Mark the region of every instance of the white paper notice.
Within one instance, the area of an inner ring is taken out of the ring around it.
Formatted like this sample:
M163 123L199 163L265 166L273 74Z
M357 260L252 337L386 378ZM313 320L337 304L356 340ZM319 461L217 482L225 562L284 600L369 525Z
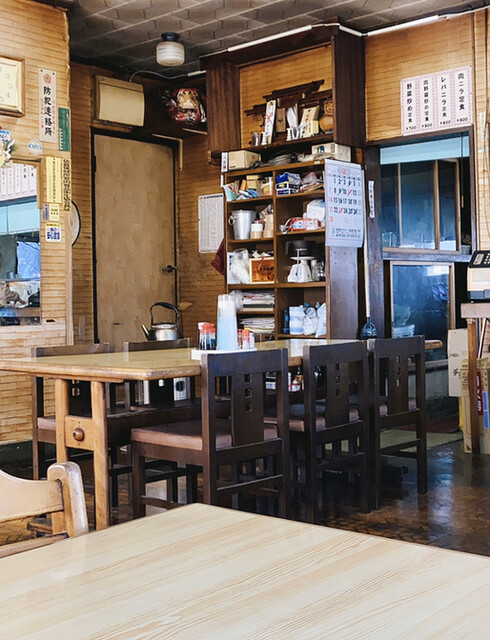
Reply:
M39 137L41 141L58 143L57 122L58 115L56 101L56 72L43 69L39 69L39 98L40 102L39 117Z
M361 247L363 242L364 223L363 178L361 166L357 164L325 159L325 166L326 246L338 246Z
M402 134L407 135L424 132L464 126L472 124L472 70L469 66L401 80L401 106Z
M223 194L211 194L198 197L199 235L199 253L213 253L217 251L224 236L224 199Z

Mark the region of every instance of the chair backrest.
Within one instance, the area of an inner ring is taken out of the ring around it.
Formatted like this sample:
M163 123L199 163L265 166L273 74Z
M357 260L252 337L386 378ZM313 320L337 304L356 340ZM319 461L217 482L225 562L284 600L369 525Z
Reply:
M87 514L80 468L74 462L66 462L52 464L48 469L47 480L27 480L12 476L0 470L0 522L6 522L11 520L44 514L51 514L53 531L53 536L26 541L0 547L0 557L8 555L53 542L63 537L74 537L88 532Z
M108 353L110 352L110 346L108 342L96 343L70 345L44 346L34 347L31 348L31 356L36 357ZM90 411L90 399L91 393L89 381L71 381L70 406L70 412L76 414L82 414ZM37 417L44 416L44 379L41 377L32 377L32 400L33 424L35 425ZM107 396L108 409L114 401L110 392Z
M223 398L216 394L217 383L220 378L226 378L229 391L231 445L238 447L264 442L264 416L266 408L265 395L274 396L276 408L278 438L287 439L288 403L287 375L288 371L288 356L286 348L266 351L252 351L240 353L222 354L213 353L205 354L202 359L202 398L203 448L212 450L216 443L216 436L224 426L223 411ZM266 376L275 376L275 390L267 392Z
M369 341L369 349L371 356L371 372L373 400L379 405L385 403L389 414L399 414L416 408L425 410L425 340L423 335L404 338L397 338L375 339ZM411 371L414 375L414 381L413 390L411 389L410 378Z
M353 407L355 405L355 414L357 419L367 420L368 406L368 353L364 342L353 342L351 343L305 346L303 356L303 366L305 397L305 425L312 427L316 422L308 418L318 413L320 408L325 417L325 424L327 428L346 424L352 421Z
M188 348L191 346L191 342L189 338L179 338L179 339L156 341L149 341L133 342L127 341L123 342L123 352L141 351L145 351L165 349L184 348Z

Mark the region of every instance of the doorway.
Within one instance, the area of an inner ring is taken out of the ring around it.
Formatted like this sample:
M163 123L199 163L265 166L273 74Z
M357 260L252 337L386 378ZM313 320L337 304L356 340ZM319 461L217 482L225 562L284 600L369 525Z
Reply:
M141 324L150 322L149 309L154 302L161 301L175 303L176 271L166 272L167 265L175 265L175 230L173 150L168 146L98 134L94 138L95 167L94 184L95 219L94 228L96 340L107 341L117 349L121 348L123 340L136 341L144 340ZM155 321L173 319L171 312L158 309L163 313Z

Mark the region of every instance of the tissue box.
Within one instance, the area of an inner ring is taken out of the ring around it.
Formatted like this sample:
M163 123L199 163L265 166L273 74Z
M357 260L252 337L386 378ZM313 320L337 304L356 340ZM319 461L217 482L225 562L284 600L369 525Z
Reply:
M262 160L260 154L253 152L245 150L240 150L236 151L232 151L228 152L228 170L232 170L245 168L249 168L254 162Z

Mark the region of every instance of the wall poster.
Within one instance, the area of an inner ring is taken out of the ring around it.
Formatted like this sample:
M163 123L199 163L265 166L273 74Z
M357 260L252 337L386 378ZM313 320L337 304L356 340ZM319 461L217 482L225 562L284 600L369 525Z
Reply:
M472 121L472 68L470 66L401 80L401 108L402 134L407 135L471 125Z
M358 164L327 159L325 163L325 195L326 217L326 246L333 246L361 247L363 242L364 228L364 196L362 167Z
M224 198L223 194L211 194L198 197L199 235L199 253L215 253L218 249L224 237Z

